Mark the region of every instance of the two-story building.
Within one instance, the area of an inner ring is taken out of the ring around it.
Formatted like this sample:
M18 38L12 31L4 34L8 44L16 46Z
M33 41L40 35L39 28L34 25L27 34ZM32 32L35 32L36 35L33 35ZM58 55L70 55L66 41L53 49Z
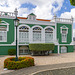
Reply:
M38 19L37 19L35 14L32 13L30 14L26 17L19 17L17 18L21 21L19 23L17 32L19 33L17 33L18 39L17 37L18 41L18 54L28 54L29 52L29 43L53 43L55 44L55 48L53 52L52 50L52 53L59 53L57 54L62 53L72 52L74 51L73 48L73 18L69 19L61 18L57 18L57 17L55 14L52 20ZM16 30L15 26L14 21L16 15L15 15L16 13L14 12L18 10L16 10L12 13L13 12L5 12L1 11L0 14L0 55L7 55L8 53L8 49L15 49L16 47L15 48L16 44Z

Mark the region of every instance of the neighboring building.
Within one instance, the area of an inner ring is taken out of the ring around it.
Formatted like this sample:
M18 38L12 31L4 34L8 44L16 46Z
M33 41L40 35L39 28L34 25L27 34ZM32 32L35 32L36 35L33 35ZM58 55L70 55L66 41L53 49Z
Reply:
M73 37L74 47L74 51L75 49L75 37Z
M28 15L27 18L22 17L18 17L18 18L20 21L18 28L18 54L27 54L29 53L29 49L28 47L29 43L53 43L55 44L55 48L53 52L54 53L59 53L57 54L62 53L72 52L74 51L73 48L73 18L69 19L61 18L57 18L55 14L54 18L52 20L38 19L36 19L36 15L32 13ZM0 55L7 55L8 53L8 49L14 49L15 47L15 40L16 38L15 27L14 23L15 15L18 13L14 12L15 13L7 12L0 12L0 22L1 20L0 27Z

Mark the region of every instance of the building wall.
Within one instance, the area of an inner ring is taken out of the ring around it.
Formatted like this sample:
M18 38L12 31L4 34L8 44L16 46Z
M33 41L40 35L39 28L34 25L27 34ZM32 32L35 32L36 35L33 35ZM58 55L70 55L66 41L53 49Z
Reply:
M57 31L56 30L57 34L56 35L57 35L57 38L56 39L59 39L59 45L61 44L65 44L66 47L67 47L67 52L73 52L74 49L73 49L73 46L72 45L70 45L71 42L72 42L72 25L71 24L62 24L62 23L57 23L56 27L57 27ZM8 55L8 49L15 49L15 46L10 45L10 44L12 44L14 41L15 40L15 34L14 33L15 33L14 20L13 19L8 19L7 18L5 19L5 18L1 18L1 20L3 20L6 21L7 23L9 23L9 31L7 32L7 42L0 42L0 44L4 44L4 46L0 46L0 55ZM66 27L68 27L67 42L62 42L62 39L61 39L61 28L59 28L65 25ZM52 26L52 25L41 25L41 24L39 24L37 26L41 26L44 29L45 27L50 26L54 28L54 30L55 30L55 26ZM55 45L55 48L54 51L52 51L52 53L58 53L58 44ZM23 25L28 25L31 28L37 24L23 24ZM59 52L61 53L61 46L59 46ZM25 43L21 43L21 45L23 44L23 45L27 45ZM5 44L9 44L10 46L5 46ZM20 23L20 26L22 23ZM69 45L66 45L66 44L69 44ZM45 36L43 36L44 38ZM29 44L29 43L26 43ZM54 31L55 32L55 31ZM44 33L45 34L45 33ZM30 34L31 35L31 34ZM31 37L31 36L30 36ZM45 39L44 39L45 40ZM20 44L19 44L20 45Z
M14 42L14 35L15 37L14 32L15 32L14 27L14 20L13 19L1 18L1 20L6 22L9 23L9 31L7 33L7 42L0 42L0 44L10 44Z
M70 24L65 24L57 23L57 39L59 39L59 44L70 44L72 41L72 25ZM61 33L61 28L59 28L65 25L67 28L68 26L68 31L67 38L67 42L62 42Z
M74 52L74 48L73 45L65 45L66 48L67 46L67 53L72 52ZM60 46L60 54L61 52L61 47L63 46Z
M11 49L16 49L16 47L14 46L0 46L0 55L8 55L8 50Z
M55 26L47 25L38 25L44 28L48 26L50 26L54 28L55 28ZM31 27L31 28L37 24L25 24L27 25Z
M58 53L58 46L56 44L55 47L53 51L51 52L54 53Z

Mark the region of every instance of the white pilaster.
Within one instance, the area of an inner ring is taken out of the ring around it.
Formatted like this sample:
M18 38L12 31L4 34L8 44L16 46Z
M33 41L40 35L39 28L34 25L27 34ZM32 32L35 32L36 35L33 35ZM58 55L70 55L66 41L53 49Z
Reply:
M45 29L42 29L41 35L42 39L41 37L42 40L42 43L45 43Z
M59 45L58 43L58 54L60 54Z
M56 21L57 17L55 13L54 17L55 25L54 36L54 42L57 41L57 22Z
M19 26L17 29L17 56L19 56Z
M73 18L71 18L72 22L72 43L73 41Z
M29 43L32 43L33 39L33 35L32 28L30 28L29 31Z

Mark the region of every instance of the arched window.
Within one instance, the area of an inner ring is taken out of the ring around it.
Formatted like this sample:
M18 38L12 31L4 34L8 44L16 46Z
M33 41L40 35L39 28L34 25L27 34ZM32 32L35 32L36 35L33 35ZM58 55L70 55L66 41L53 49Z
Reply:
M6 42L7 40L7 27L4 26L0 26L0 42Z
M19 28L19 42L21 43L25 43L29 42L29 28L25 26L23 26Z
M41 41L41 28L37 27L33 28L33 41Z
M46 28L45 31L45 42L48 43L52 42L53 40L53 29L51 28Z

